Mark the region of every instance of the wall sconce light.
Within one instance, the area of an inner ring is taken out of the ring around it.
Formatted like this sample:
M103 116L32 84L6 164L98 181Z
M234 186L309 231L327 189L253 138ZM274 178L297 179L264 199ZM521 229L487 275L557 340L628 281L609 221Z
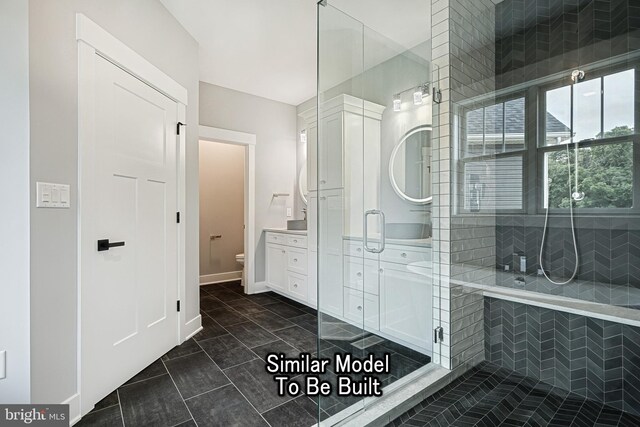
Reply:
M403 90L393 95L393 111L397 112L401 111L402 107L402 93L413 92L413 101L414 105L418 106L423 104L423 98L429 95L429 82L418 85L419 86Z
M414 90L413 97L414 105L421 105L423 101L423 96L427 94L428 92L428 86L429 85L425 84L424 85L418 86L415 91Z
M393 105L393 109L396 113L397 112L401 111L401 99L400 94L396 94L395 96L394 94Z
M302 143L306 143L307 141L307 134L306 129L305 129L300 132L300 142Z

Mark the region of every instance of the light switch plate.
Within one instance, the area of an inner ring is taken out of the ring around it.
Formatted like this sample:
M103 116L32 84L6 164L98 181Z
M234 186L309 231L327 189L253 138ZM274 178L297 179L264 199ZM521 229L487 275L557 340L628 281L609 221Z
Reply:
M36 182L37 191L36 198L36 207L41 208L70 208L70 185L40 182Z
M292 209L291 207L287 207L286 210L286 216L288 217L292 217Z
M2 379L6 378L6 350L2 350L4 351L0 351L0 379Z

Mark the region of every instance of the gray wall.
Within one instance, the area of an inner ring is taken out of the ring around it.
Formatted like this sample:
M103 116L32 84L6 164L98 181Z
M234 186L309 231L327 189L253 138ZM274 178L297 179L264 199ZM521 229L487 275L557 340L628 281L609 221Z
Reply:
M29 330L30 326L29 311L29 106L28 4L22 0L3 0L0 4L0 56L4 59L0 72L0 124L3 131L3 139L0 145L0 180L5 183L0 190L3 206L0 212L0 234L2 238L0 249L0 292L2 300L0 312L0 351L7 351L7 377L0 380L0 403L26 403L30 401Z
M264 281L264 272L265 250L263 229L267 227L282 228L286 227L286 208L294 206L294 199L296 168L296 108L290 105L214 85L200 82L200 125L256 134L255 205L255 227L257 243L255 258L255 282ZM288 198L272 198L273 193L290 193Z
M245 147L208 141L199 141L200 188L200 276L241 271L243 267L235 261L235 256L244 252L244 175ZM210 235L222 235L221 239L211 240Z
M434 79L442 93L442 102L435 107L433 141L434 200L432 213L434 230L433 247L435 283L443 297L439 317L434 320L444 327L445 338L442 344L441 363L446 367L463 369L484 359L482 322L483 318L483 299L481 293L449 283L451 278L464 279L467 275L480 276L483 265L495 256L495 222L493 218L459 218L452 215L452 195L455 175L455 137L456 109L465 98L485 93L495 89L494 52L494 36L495 6L491 0L482 0L471 2L460 0L432 0L433 61ZM474 250L465 250L470 244ZM461 252L465 252L466 257L461 256Z
M167 74L188 90L189 104L187 108L187 211L185 217L187 232L187 295L184 303L187 321L199 315L198 286L198 154L197 149L198 101L198 45L157 0L55 0L30 0L29 5L30 100L31 112L31 309L33 314L31 329L32 363L32 401L60 403L77 393L77 221L77 179L78 99L77 44L75 37L75 13L83 13ZM41 181L71 184L72 209L35 209L35 181Z

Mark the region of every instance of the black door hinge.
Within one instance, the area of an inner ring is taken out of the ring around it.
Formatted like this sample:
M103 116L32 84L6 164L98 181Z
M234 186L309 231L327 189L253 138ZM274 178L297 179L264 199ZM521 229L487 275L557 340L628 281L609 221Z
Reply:
M177 311L180 312L180 300L178 300L177 303Z
M176 212L176 219L177 223L180 223L180 212Z
M440 326L439 326L434 329L434 343L442 342L444 338L444 332L442 327Z
M180 135L180 132L181 126L186 126L186 124L181 122L178 122L176 127L176 131L177 135Z

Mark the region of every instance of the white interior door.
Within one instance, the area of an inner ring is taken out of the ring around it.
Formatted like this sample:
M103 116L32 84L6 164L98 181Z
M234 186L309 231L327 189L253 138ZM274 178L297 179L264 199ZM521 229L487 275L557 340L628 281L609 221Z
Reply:
M93 106L92 142L81 159L82 237L81 341L82 345L82 413L178 343L178 315L176 305L178 298L177 257L177 141L176 128L178 104L146 84L96 54L94 63ZM106 250L98 250L98 240L108 239L111 244L123 242L124 246L114 246Z

